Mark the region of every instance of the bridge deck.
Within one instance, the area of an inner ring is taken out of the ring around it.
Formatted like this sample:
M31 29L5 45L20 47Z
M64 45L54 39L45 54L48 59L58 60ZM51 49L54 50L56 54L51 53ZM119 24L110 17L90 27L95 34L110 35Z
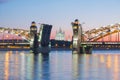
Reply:
M110 45L115 44L120 44L120 42L81 42L81 44L86 45L86 44L90 45L99 44L112 44Z

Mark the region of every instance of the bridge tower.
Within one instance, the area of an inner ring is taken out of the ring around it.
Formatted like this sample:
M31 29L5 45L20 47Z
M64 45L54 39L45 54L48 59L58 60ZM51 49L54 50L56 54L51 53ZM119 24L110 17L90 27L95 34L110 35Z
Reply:
M77 53L75 52L79 53L83 53L81 54L86 53L91 53L92 47L92 46L87 44L83 45L82 46L82 42L84 42L83 32L82 27L82 26L79 22L77 18L74 22L72 22L73 35L72 40L73 54L74 52Z
M83 41L82 36L82 27L77 18L74 22L72 22L73 35L72 40L72 46L74 51L78 51L79 52L80 43Z
M31 23L30 30L30 47L33 48L33 44L35 35L37 35L37 27L35 22L34 21Z

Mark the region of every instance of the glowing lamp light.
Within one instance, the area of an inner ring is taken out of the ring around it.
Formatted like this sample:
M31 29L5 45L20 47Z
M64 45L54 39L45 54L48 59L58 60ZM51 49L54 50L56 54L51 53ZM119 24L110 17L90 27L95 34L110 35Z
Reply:
M76 23L75 21L75 24L79 24L78 20Z
M74 26L73 29L77 29L77 26Z
M59 44L55 44L56 48L58 45Z

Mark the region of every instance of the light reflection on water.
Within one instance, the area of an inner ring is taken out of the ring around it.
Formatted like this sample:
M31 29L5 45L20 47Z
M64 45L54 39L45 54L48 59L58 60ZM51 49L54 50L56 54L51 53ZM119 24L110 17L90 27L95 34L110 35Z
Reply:
M72 51L50 51L52 52L48 55L41 55L43 54L34 55L33 53L29 53L29 51L1 51L0 54L0 80L120 80L120 65L119 67L120 61L120 51L93 51L93 54L72 54Z

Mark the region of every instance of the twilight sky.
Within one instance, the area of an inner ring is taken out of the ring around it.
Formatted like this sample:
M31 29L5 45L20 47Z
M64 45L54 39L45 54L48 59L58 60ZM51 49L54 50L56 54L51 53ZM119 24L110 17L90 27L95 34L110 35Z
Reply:
M83 24L83 29L86 30L95 28L110 24L119 23L120 21L120 0L0 0L0 27L4 27L17 28L29 29L30 26L32 21L36 21L38 27L40 25L37 23L44 23L51 24L53 25L52 34L53 36L51 37L54 37L54 35L59 28L60 27L65 31L67 35L66 36L70 35L71 37L72 33L71 22L75 20L77 17L82 24L83 22L86 24Z

